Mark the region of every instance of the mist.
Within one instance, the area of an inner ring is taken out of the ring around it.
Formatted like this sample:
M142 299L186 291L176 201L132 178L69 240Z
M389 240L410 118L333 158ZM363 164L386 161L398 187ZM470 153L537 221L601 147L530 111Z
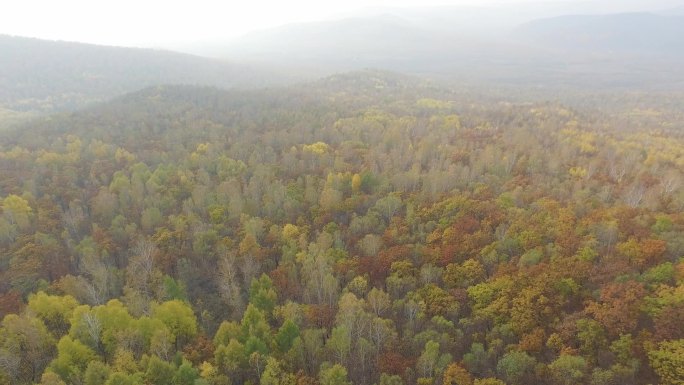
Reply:
M245 384L276 385L616 385L684 385L684 0L531 1L515 0L389 0L219 2L215 0L171 1L7 0L0 14L0 385L222 385Z
M575 2L543 2L531 3L505 2L499 4L415 7L374 7L343 13L325 20L286 24L276 27L249 32L237 38L196 41L191 44L168 45L173 49L198 55L282 68L302 76L318 77L341 71L375 68L422 75L448 81L538 86L625 87L679 87L684 79L680 69L684 55L684 9L678 1L579 1Z

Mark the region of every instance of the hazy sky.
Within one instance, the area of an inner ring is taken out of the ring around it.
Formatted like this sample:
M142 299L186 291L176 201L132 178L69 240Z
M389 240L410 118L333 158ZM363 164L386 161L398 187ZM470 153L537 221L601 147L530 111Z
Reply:
M13 35L104 44L135 46L151 46L174 42L188 42L214 38L234 37L252 30L293 22L324 19L340 13L348 13L361 8L375 6L399 6L404 7L434 5L466 5L511 4L534 1L548 3L568 0L378 0L223 0L195 0L189 1L161 0L5 0L0 10L0 33ZM621 0L625 2L640 0Z
M317 0L195 0L189 1L159 0L6 0L0 10L0 33L14 35L105 44L146 46L151 44L178 41L189 41L220 37L233 37L252 30L284 24L290 22L323 19L338 13L343 13L370 6L467 5L489 3L513 3L525 0L440 0L337 0L333 1Z

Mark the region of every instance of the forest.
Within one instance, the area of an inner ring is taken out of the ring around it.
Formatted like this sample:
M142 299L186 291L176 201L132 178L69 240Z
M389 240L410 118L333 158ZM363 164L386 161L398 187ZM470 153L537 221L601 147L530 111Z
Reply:
M288 83L289 76L278 71L231 61L222 61L164 50L106 46L60 41L53 41L0 34L0 130L11 113L16 120L24 115L31 117L37 113L47 113L76 110L97 102L102 102L125 93L160 84L186 84L209 85L226 88L235 87L247 88Z
M194 86L155 86L77 111L43 115L0 133L0 384L81 385L403 385L617 385L684 384L684 93L676 91L564 92L553 100L534 91L519 94L441 85L414 77L372 70L335 75L310 83L260 90L231 90Z

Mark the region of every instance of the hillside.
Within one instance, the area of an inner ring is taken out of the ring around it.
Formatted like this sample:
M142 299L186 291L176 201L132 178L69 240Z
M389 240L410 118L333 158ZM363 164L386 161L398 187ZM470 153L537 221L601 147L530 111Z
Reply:
M563 16L532 21L519 27L516 32L521 36L530 40L556 49L576 52L589 51L595 51L641 54L655 54L684 57L684 17L673 12L669 15L658 15L650 13L634 13L599 15L579 15Z
M75 109L94 102L107 100L113 97L153 85L170 83L204 85L223 87L260 87L284 82L274 73L256 68L166 51L112 47L5 36L0 36L0 108L21 112L31 111L44 112Z
M245 35L235 41L215 46L211 51L215 55L253 63L277 63L290 70L304 74L323 76L342 71L376 68L422 75L443 81L476 85L538 87L569 87L597 89L676 89L684 83L684 48L681 44L681 24L679 18L640 14L577 17L571 16L537 20L515 27L502 27L518 19L476 8L463 14L448 9L419 12L393 11L319 22L290 24ZM479 15L480 27L460 21L468 14Z
M469 384L473 385L674 384L681 380L684 289L684 137L682 92L567 94L580 108L547 101L536 102L442 87L411 76L363 70L286 88L244 91L191 86L154 86L84 110L39 118L0 136L0 317L0 384L151 384L155 385L306 384Z

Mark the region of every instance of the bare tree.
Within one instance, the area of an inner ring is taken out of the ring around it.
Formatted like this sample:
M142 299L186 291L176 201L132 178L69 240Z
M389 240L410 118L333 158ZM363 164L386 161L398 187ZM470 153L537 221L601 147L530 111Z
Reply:
M126 272L126 285L139 294L142 300L143 308L142 310L144 314L148 314L150 300L155 297L159 288L159 281L161 277L161 273L155 268L155 262L154 258L158 250L153 241L145 237L140 237L130 252L131 256L129 262Z
M86 216L82 207L78 202L72 201L69 205L69 207L66 211L62 213L62 221L69 232L69 234L72 238L77 239L80 233L81 226L83 222L86 218Z
M100 319L95 315L90 312L83 313L83 321L86 327L86 331L88 335L92 340L98 350L102 349L101 348L100 343L100 337L102 330L102 325Z
M81 257L81 271L89 278L86 290L91 304L96 305L104 304L111 296L115 286L115 279L113 269L104 262L102 257L91 254Z
M673 193L679 189L682 185L682 173L672 170L663 175L660 181L660 185L661 189L663 195L669 195Z
M627 192L624 197L626 204L633 208L638 207L641 203L644 197L646 190L645 186L640 183L634 183Z
M218 282L217 282L221 297L231 306L233 313L236 317L241 313L245 305L240 290L239 271L236 265L236 258L234 254L230 253L224 255L219 262L217 278Z
M626 175L627 169L624 163L620 162L611 162L609 169L609 175L612 181L616 183L621 183L625 175Z
M371 309L378 317L383 315L391 306L391 300L389 295L381 289L374 288L367 294L367 300L369 305Z
M7 349L0 349L0 369L8 375L10 379L15 381L18 380L19 374L19 369L21 361L17 353L15 353Z

